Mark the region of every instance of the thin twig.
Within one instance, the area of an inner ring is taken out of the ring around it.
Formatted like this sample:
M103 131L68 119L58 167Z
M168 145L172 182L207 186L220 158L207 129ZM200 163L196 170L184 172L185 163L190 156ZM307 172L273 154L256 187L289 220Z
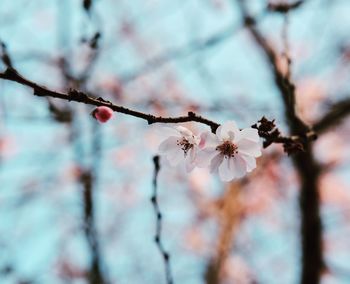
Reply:
M7 47L6 47L5 43L0 40L0 59L6 67L12 68L13 66L12 61L7 51Z
M285 58L287 66L286 74L285 75L286 77L290 82L291 78L291 74L292 62L290 52L290 48L288 32L289 22L289 14L287 11L284 15L284 21L282 29L282 35L283 47L284 49L282 55Z
M157 188L157 179L159 171L160 171L159 156L154 156L153 159L154 166L153 189L153 193L151 199L152 204L154 208L154 210L156 217L156 230L155 239L154 239L158 249L161 254L163 258L164 262L166 277L167 284L174 284L171 272L170 260L170 256L168 252L165 250L164 245L162 239L162 213L161 213L158 201Z

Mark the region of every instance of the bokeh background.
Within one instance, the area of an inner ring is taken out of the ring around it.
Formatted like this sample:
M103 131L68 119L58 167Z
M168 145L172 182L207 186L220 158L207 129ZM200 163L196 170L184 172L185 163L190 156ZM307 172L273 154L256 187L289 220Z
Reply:
M98 283L90 280L96 264L103 278L110 283L165 283L164 262L154 242L156 220L150 199L152 194L153 158L160 140L156 133L157 125L148 126L146 122L136 118L119 114L106 124L99 124L90 116L93 106L33 96L32 90L12 82L0 80L0 283ZM177 116L192 111L218 122L233 119L243 128L254 124L263 116L274 119L280 130L288 134L283 104L273 79L269 64L243 24L237 1L221 0L35 0L0 0L0 37L16 69L25 77L49 88L62 91L75 88L106 98L119 105L162 116ZM172 169L162 160L158 179L159 203L163 216L163 242L171 258L171 270L175 283L253 283L280 284L299 283L301 272L299 178L289 157L279 145L273 145L263 151L256 170L245 179L226 184L203 168L187 174L182 167ZM268 39L279 55L281 69L287 68L283 38L287 33L293 80L296 86L297 111L301 118L311 125L322 117L334 102L349 98L350 80L350 2L346 0L309 0L288 14L288 22L283 14L267 10L268 0L246 0L250 13L256 17L259 29ZM321 135L314 144L313 153L323 168L318 180L323 228L323 251L326 267L322 274L322 283L350 283L350 175L350 123L345 119ZM202 124L186 123L195 133L208 129ZM216 281L209 279L214 272ZM1 72L6 66L0 63Z

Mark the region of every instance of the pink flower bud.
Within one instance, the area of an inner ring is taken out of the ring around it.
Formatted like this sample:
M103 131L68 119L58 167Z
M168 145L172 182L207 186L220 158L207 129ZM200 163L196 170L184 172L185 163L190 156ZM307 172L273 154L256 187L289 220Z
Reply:
M108 121L113 115L113 111L111 108L104 106L99 106L93 110L92 115L95 119L102 123L104 123Z

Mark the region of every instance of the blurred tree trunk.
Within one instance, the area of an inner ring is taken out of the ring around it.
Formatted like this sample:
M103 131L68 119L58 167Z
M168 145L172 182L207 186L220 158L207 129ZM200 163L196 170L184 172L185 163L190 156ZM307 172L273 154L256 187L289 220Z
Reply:
M318 183L320 172L320 167L316 162L312 153L312 148L309 144L305 153L301 153L293 157L294 163L300 177L301 189L299 198L301 219L301 247L302 259L301 284L320 283L321 276L324 266L323 260L322 235L322 227L320 215L320 203Z
M219 232L217 240L216 250L215 254L210 261L207 266L205 274L205 282L208 284L217 284L221 283L222 273L223 267L228 256L232 245L234 236L235 230L240 221L243 212L243 208L241 203L239 199L241 186L239 182L233 182L229 184L229 185L222 198L217 201L218 210Z

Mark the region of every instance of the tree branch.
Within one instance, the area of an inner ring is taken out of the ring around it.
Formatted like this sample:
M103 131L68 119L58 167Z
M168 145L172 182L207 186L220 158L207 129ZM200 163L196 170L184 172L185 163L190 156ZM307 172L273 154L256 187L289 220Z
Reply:
M88 275L88 282L91 284L102 284L107 283L103 275L101 265L101 259L98 239L97 234L95 216L94 209L93 186L94 180L93 173L89 170L85 170L80 176L80 182L82 186L82 190L84 209L84 230L85 236L87 240L90 251L92 254L91 266Z
M22 85L28 86L33 89L34 95L38 96L47 97L57 98L69 101L73 101L87 104L95 106L105 106L110 108L114 111L146 120L148 124L159 123L180 123L193 121L201 123L207 125L211 127L212 131L215 131L219 124L215 122L197 115L193 112L189 112L187 116L171 117L161 117L152 115L126 108L126 107L116 105L100 97L99 98L95 98L85 93L72 89L67 92L69 93L63 93L50 90L31 81L21 76L15 69L9 68L3 73L0 73L0 78L7 80L16 82Z
M316 284L320 282L322 272L325 266L323 258L322 241L322 226L320 214L320 201L318 189L318 181L321 171L320 166L316 161L312 151L312 146L307 139L303 145L304 153L300 153L293 156L294 165L300 177L301 189L299 198L299 202L301 214L301 226L300 230L301 236L301 253L302 261L301 276L300 283L307 284L311 283ZM302 137L309 133L309 128L297 115L295 109L295 86L289 77L289 75L285 76L278 66L278 55L266 39L255 26L255 19L250 16L245 6L245 0L236 0L243 17L244 24L260 49L264 54L270 66L274 76L275 84L280 93L284 104L285 112L285 116L291 133Z
M3 62L6 67L11 68L13 67L12 61L7 51L7 47L6 47L5 43L0 40L0 58L2 62Z
M154 239L158 249L161 254L163 258L165 268L166 278L167 284L172 284L173 280L171 272L170 261L170 257L169 253L165 250L164 245L162 239L162 214L158 203L157 188L157 179L159 171L160 171L159 156L154 156L153 159L154 166L153 189L153 193L151 199L152 204L154 208L154 210L156 217L156 230L155 239Z
M346 99L340 101L336 103L331 106L329 111L317 122L313 125L313 129L318 133L323 133L334 127L349 115L350 115L350 98L346 98Z
M63 93L50 90L45 87L41 86L34 82L27 79L22 76L13 68L7 68L5 72L0 73L0 79L3 79L16 82L22 85L27 86L33 89L34 95L42 97L57 98L64 100L78 102L95 106L105 106L110 108L114 111L146 120L148 124L161 123L173 123L196 122L209 126L214 134L216 130L220 125L218 123L198 115L192 111L188 112L187 116L169 117L161 117L141 112L117 105L100 97L96 98L88 94L71 88L67 93ZM289 137L282 136L279 130L275 127L274 120L270 121L264 117L251 127L258 129L260 137L264 138L264 148L266 148L273 143L283 144L284 150L289 154L295 153L303 150L303 145L317 138L316 134L312 131Z
M281 94L283 101L285 105L285 111L286 117L290 124L294 125L293 129L294 133L293 134L303 135L305 133L309 131L309 127L296 115L295 106L295 86L292 81L288 79L278 67L278 56L277 54L268 41L258 30L255 24L256 20L249 15L247 10L245 6L244 0L237 0L240 9L243 17L244 24L257 44L264 53L270 65L273 72L275 83L277 87Z

